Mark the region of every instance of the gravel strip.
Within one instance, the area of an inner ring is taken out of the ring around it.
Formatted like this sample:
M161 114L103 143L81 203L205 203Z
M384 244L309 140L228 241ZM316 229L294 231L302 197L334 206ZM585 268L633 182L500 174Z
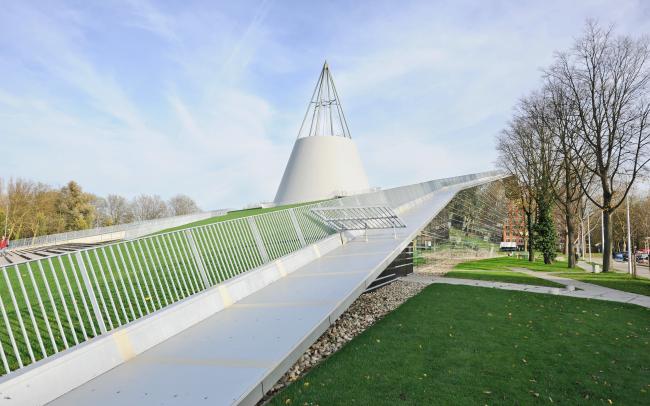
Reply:
M427 285L399 280L360 296L299 359L257 405L262 405L282 389L303 376L312 368L337 351L346 343L402 304L408 299L421 291Z

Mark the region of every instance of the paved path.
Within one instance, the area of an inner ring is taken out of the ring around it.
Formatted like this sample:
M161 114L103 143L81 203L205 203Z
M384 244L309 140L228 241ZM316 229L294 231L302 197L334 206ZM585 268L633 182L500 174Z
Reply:
M614 272L623 273L628 273L628 266L627 262L621 262L612 260L610 264ZM643 278L650 279L650 269L647 264L643 264L637 263L636 266L637 272L637 276ZM589 272L593 271L592 270L592 266L584 261L578 261L578 266L579 266ZM602 265L602 258L593 258L593 262Z
M635 304L643 307L650 308L650 297L621 291L557 276L543 272L532 271L522 268L512 268L513 271L524 273L531 276L555 282L567 286L564 288L550 287L520 284L464 279L443 277L415 273L401 279L407 281L428 284L438 283L493 288L516 291L557 295L581 298L612 301Z

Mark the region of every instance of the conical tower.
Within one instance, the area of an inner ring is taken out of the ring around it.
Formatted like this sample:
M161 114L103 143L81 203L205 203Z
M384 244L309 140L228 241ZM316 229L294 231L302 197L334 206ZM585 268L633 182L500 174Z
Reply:
M325 61L284 173L274 201L277 204L284 204L319 200L341 195L347 195L367 191L369 187L368 180L356 147L351 138L348 126L328 64Z

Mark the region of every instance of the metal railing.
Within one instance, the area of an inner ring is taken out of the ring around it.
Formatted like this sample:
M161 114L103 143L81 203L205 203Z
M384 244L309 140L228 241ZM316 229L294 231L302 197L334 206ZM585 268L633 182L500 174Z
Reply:
M91 248L1 268L0 285L0 343L1 373L6 374L122 326L231 278L288 254L334 233L309 212L310 205L179 230Z
M124 233L123 239L134 238L158 231L205 219L227 214L228 210L215 210L205 212L148 220L82 230L19 239L11 241L9 248L13 250L16 249L58 244L69 241L98 236L108 235L107 240L113 240L119 238L111 238L110 235L118 233Z
M442 187L498 174L492 172L440 180L364 194L247 217L168 232L58 255L1 268L0 285L0 375L9 373L117 328L227 280L320 240L336 232L316 218L311 211L314 206L327 207L362 205L382 205L397 209Z

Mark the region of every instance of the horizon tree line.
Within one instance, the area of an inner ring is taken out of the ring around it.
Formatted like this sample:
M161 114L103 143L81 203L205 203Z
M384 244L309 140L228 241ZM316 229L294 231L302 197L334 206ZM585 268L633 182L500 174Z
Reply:
M0 235L6 235L13 240L38 236L134 222L195 213L202 211L191 197L179 193L166 201L158 195L141 194L131 199L113 193L103 197L85 192L77 182L71 181L62 187L58 188L39 182L23 179L11 179L6 182L0 177Z
M534 260L535 249L542 252L545 263L551 263L555 258L557 245L555 226L551 212L559 209L564 220L564 233L567 243L568 268L576 265L576 228L589 206L601 212L604 231L603 254L603 271L609 271L612 254L612 216L622 204L637 180L646 175L650 158L650 44L648 37L635 38L615 34L613 27L604 28L594 20L588 20L582 34L569 50L555 53L553 64L544 70L540 87L518 101L512 120L497 137L498 165L512 175L510 190L511 197L519 201L524 212L531 242L528 246L529 261Z

